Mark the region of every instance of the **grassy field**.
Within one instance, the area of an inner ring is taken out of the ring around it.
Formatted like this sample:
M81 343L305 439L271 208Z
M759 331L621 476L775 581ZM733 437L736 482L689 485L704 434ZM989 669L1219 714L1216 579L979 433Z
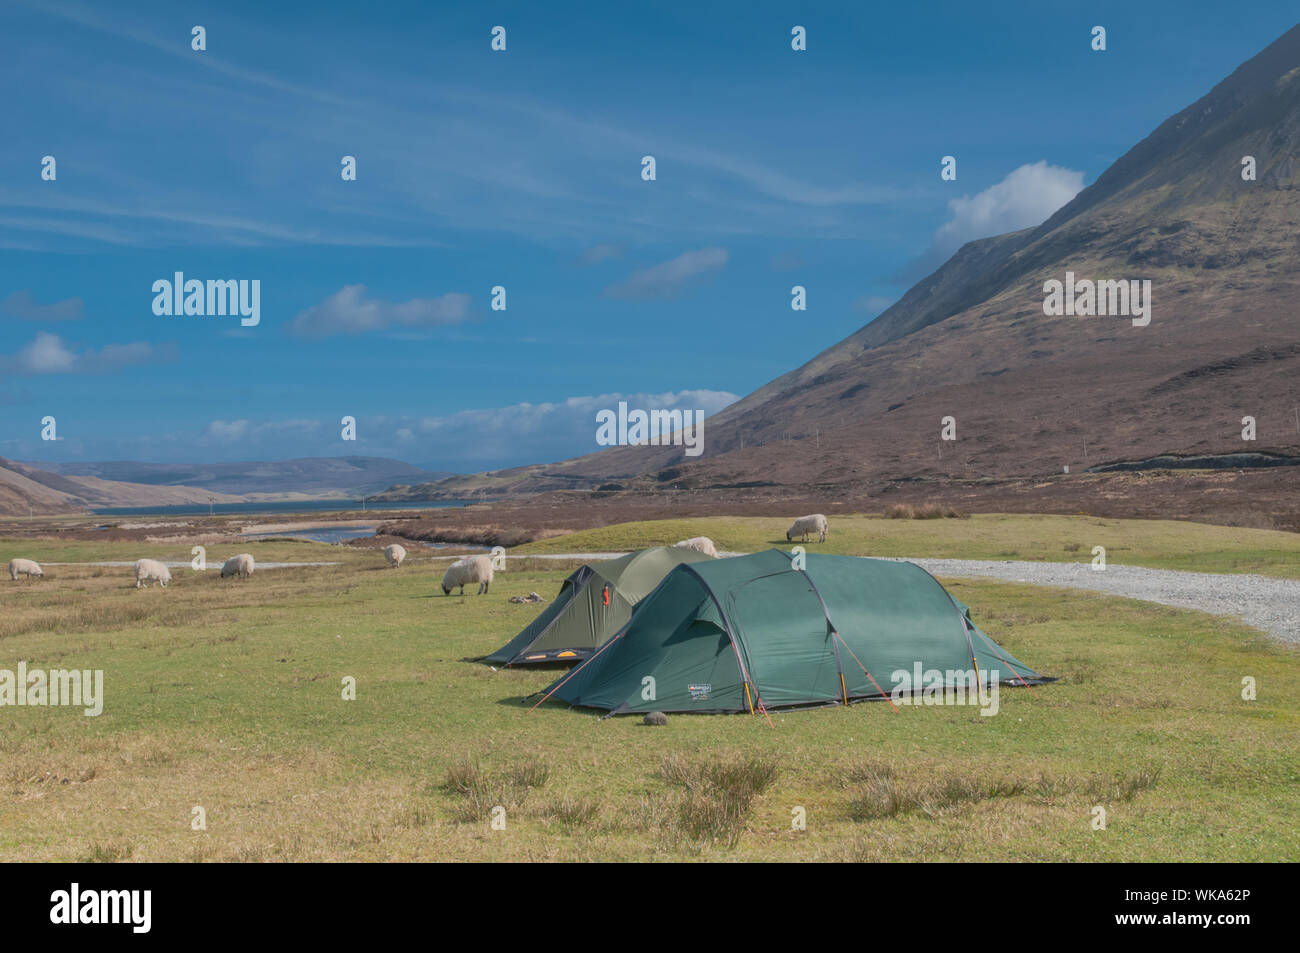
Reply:
M363 859L555 860L630 859L848 860L1300 860L1300 704L1300 655L1243 626L1204 615L1085 593L971 580L947 583L989 635L1058 683L1005 691L995 718L966 707L902 708L875 703L773 715L774 729L758 716L672 716L664 729L549 704L531 712L520 700L549 683L555 672L491 669L459 660L495 649L535 615L538 606L508 604L508 596L535 590L550 598L568 569L542 560L513 559L486 597L445 598L437 588L442 566L419 554L402 570L383 569L379 554L307 542L246 545L263 561L339 561L342 565L265 571L246 583L178 569L170 589L135 591L127 568L52 567L45 581L0 584L0 667L104 669L106 702L99 718L66 708L0 709L0 860L336 860ZM1007 558L1084 558L1093 544L1109 545L1113 562L1294 576L1295 536L1188 524L980 517L969 520L899 521L835 518L829 551ZM618 526L526 548L556 552L630 548L707 532L729 550L783 543L783 527L763 519ZM44 560L189 558L188 547L0 541L0 560L20 553ZM491 830L487 812L506 805L506 830ZM1257 680L1258 700L1241 700L1244 676ZM1096 805L1107 809L1107 830L1090 827ZM356 700L342 700L343 678L356 679ZM195 806L206 811L206 831L190 827ZM795 807L806 811L806 831L791 830Z
M1300 579L1300 534L1174 521L1100 519L1095 517L988 514L962 519L911 520L829 513L831 531L825 544L813 543L810 551L866 556L1025 560L1090 562L1093 546L1105 546L1109 563L1206 572L1239 572ZM512 550L521 553L600 552L668 544L697 535L709 535L721 551L748 552L770 547L789 547L784 535L793 520L714 518L628 523L541 540Z

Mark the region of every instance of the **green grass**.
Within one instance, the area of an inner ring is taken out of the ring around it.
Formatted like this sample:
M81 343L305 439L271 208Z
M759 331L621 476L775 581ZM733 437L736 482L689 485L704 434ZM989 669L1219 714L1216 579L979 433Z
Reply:
M986 514L964 519L899 520L860 514L830 514L828 541L807 543L808 551L867 556L1026 560L1061 562L1091 562L1093 546L1105 546L1109 563L1205 572L1241 572L1300 579L1300 534L1173 521L1100 519L1095 517ZM556 536L515 548L512 553L600 552L668 544L697 535L709 535L721 551L750 552L769 547L789 548L785 533L793 519L715 517L630 523Z
M520 700L548 684L556 671L501 670L459 660L497 648L540 610L505 600L533 589L551 598L566 572L540 561L513 560L487 596L445 597L436 589L442 566L426 560L396 571L371 567L379 557L316 544L289 544L305 559L346 557L346 566L267 571L244 583L181 571L170 589L133 590L125 573L70 566L42 582L0 584L0 667L104 669L106 710L96 719L67 708L0 708L0 860L821 860L1299 860L1300 655L1241 625L1210 616L1086 593L980 581L947 582L990 636L1059 683L1002 692L1000 714L985 718L972 708L855 706L773 714L774 730L759 716L674 716L663 729L548 703L534 711ZM871 534L852 544L846 518L834 518L830 546L903 545L885 530L971 534L969 548L933 554L980 556L1009 530L992 516L959 521L859 521ZM655 533L670 542L717 526L724 546L773 539L772 520L602 529L591 548L632 549ZM1194 527L1205 554L1283 554L1269 533ZM102 558L179 557L165 546L106 545ZM1107 522L1102 529L1159 559L1144 529ZM4 550L43 555L46 543L2 541ZM1029 520L1014 519L1022 556L1033 531ZM1086 547L1088 520L1060 521ZM490 809L506 807L506 829L489 828ZM1090 829L1095 806L1107 809L1108 830ZM1241 700L1244 676L1257 680L1258 700ZM343 677L356 678L356 701L342 700ZM207 830L191 830L193 807L205 809ZM791 830L796 807L806 813L806 831Z
M15 556L35 559L45 567L50 563L73 562L128 561L145 557L171 561L191 562L193 544L186 542L134 543L86 540L13 539L0 538L0 569L8 579L4 566ZM224 559L241 552L248 552L259 562L339 561L358 564L375 564L376 558L383 559L377 552L349 546L329 546L311 541L280 537L264 540L249 540L206 544L207 562L218 567ZM56 565L46 568L47 575L57 575L62 569ZM130 574L130 569L105 567L109 571ZM169 535L187 532L179 529L158 531Z

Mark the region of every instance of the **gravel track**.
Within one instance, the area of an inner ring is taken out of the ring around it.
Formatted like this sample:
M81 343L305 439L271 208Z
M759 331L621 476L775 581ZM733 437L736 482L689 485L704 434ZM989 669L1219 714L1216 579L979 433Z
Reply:
M1214 574L1109 564L1104 571L1093 570L1090 563L1053 563L1022 561L991 561L919 558L910 560L938 577L988 577L1037 585L1085 589L1169 606L1236 618L1282 642L1300 645L1300 581L1243 574Z

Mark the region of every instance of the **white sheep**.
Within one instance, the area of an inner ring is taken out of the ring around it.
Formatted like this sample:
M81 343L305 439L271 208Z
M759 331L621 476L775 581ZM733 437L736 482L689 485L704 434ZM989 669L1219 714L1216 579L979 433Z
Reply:
M399 544L391 544L383 550L384 555L391 568L399 568L407 554L406 549Z
M802 541L806 541L809 534L815 532L820 536L818 541L824 543L828 532L828 522L826 516L822 514L813 514L798 518L786 533L787 542L791 540L796 536L800 536Z
M442 581L442 590L449 596L452 588L460 587L460 593L463 597L465 584L479 583L478 595L486 594L493 579L493 570L491 557L484 555L476 555L455 560L447 570Z
M226 560L221 571L221 577L238 576L243 579L248 579L255 571L255 561L251 554L244 553L233 556Z
M43 577L43 570L35 561L24 558L15 558L10 560L8 565L11 581L16 581L19 575Z
M134 568L137 588L151 581L157 581L164 589L172 578L167 566L161 562L150 559L140 559L135 564Z
M714 543L709 537L703 536L698 536L680 541L674 544L674 548L680 548L693 550L715 558L719 556Z

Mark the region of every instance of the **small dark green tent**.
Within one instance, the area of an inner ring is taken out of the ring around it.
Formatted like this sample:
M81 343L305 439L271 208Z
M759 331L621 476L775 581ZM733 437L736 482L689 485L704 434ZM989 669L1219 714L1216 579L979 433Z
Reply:
M515 665L584 660L629 620L635 607L678 565L713 559L697 551L672 547L657 547L631 553L615 559L582 566L565 580L556 599L516 636L495 652L480 659L494 664Z
M939 671L947 688L957 689L962 672L980 671L979 679L1014 685L1050 682L1000 648L972 623L968 608L953 598L930 574L912 563L808 553L804 570L794 568L791 554L773 549L752 555L679 566L644 600L628 623L583 664L545 690L547 697L612 712L731 712L840 703L887 697L895 689L894 672Z

